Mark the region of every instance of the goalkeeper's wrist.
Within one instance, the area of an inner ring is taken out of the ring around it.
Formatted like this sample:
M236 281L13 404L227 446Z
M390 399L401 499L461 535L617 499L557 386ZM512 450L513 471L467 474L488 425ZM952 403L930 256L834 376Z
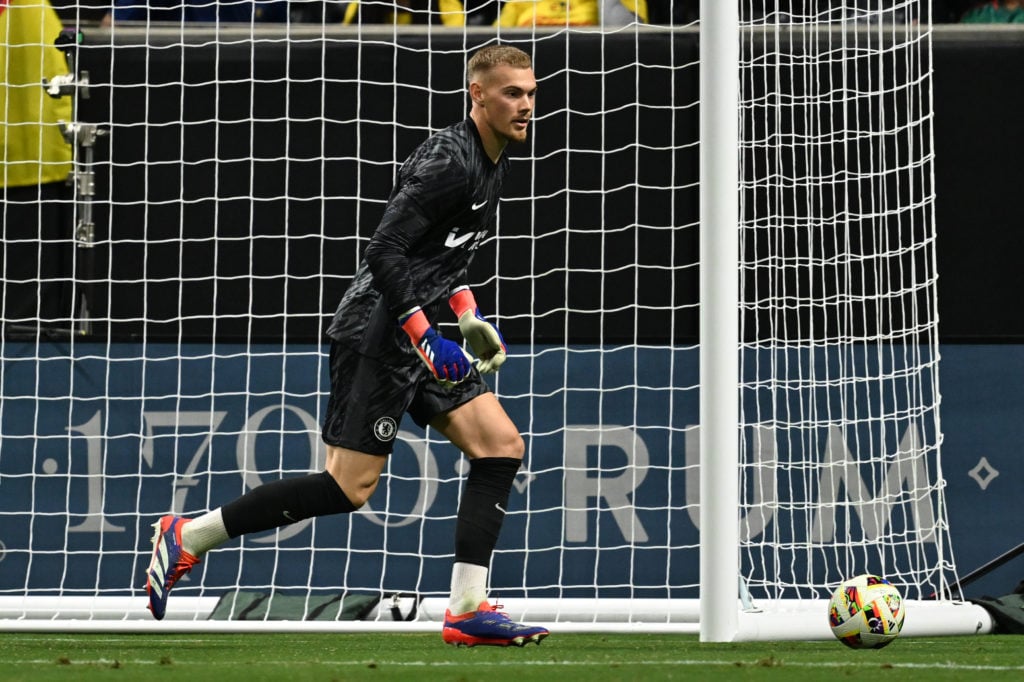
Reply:
M450 307L458 320L467 312L477 313L478 307L473 294L468 286L462 286L455 289L451 294L449 301Z
M409 337L414 345L418 344L426 332L431 328L430 323L425 314L418 305L400 316L398 320L399 324Z

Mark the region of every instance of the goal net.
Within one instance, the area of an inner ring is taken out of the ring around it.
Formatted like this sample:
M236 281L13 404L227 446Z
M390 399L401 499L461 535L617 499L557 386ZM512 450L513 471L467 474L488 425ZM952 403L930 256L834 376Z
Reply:
M796 0L782 3L762 20L748 15L740 43L739 278L740 486L739 564L744 586L756 600L825 600L840 581L863 572L889 577L910 600L949 599L955 577L944 502L940 450L930 50L930 2L816 2ZM964 631L974 632L978 614L967 607Z
M193 23L114 15L111 27L86 28L82 42L56 49L49 34L22 41L70 57L63 90L19 81L8 87L33 91L41 109L52 100L74 104L69 140L77 183L63 190L49 183L6 189L0 425L0 627L155 628L144 607L151 523L169 511L191 516L218 507L262 483L323 467L319 428L328 383L323 331L383 210L397 167L420 140L467 115L463 65L474 49L501 40L531 52L540 87L530 141L516 149L496 232L480 247L471 274L477 299L503 330L512 355L492 384L528 444L491 570L491 595L517 617L578 629L614 627L695 630L700 583L700 485L699 372L700 24L651 4L648 25L622 18L616 3L595 26L495 26L497 3L467 5L470 26L445 26L446 16L427 10L395 15L391 3L307 3L270 23L271 3L245 22ZM732 344L740 361L737 480L741 498L727 525L739 525L736 607L750 611L789 597L816 605L843 578L861 572L883 573L911 598L948 597L955 575L942 496L939 444L928 13L926 3L794 2L761 7L742 2L738 148L714 151L740 159L738 250L741 299L718 315L741 322ZM455 447L406 421L377 492L364 509L235 540L209 554L174 590L162 628L323 627L435 628L446 603L457 504L467 468ZM68 5L60 15L73 26L87 8ZM826 634L823 606L807 636ZM20 3L12 0L0 18L10 28Z

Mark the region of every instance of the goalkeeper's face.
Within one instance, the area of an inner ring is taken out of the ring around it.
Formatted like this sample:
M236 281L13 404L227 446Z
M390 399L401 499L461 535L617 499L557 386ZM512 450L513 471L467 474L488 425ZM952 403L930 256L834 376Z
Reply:
M477 120L488 128L499 141L506 142L510 141L523 142L527 139L527 129L533 113L537 85L533 70L529 68L517 68L507 65L497 65L480 78L469 85Z

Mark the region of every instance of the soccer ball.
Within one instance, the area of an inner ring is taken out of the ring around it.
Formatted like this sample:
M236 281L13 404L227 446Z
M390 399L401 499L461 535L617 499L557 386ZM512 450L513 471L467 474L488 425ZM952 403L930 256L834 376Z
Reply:
M884 578L866 574L854 577L841 583L832 595L829 605L829 624L834 635L847 646L855 649L884 647L898 636L904 623L905 612L903 600L898 590Z

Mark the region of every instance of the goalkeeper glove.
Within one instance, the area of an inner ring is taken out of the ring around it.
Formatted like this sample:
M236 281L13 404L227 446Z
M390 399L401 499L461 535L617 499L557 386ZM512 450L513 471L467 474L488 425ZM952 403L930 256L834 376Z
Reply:
M464 286L456 289L449 299L449 303L458 320L461 333L479 359L475 365L480 373L496 373L507 357L507 349L503 338L498 329L481 315L471 290Z
M471 370L470 360L460 345L445 338L433 328L420 308L416 307L399 318L399 324L408 335L420 357L440 384L447 387L453 386L466 378Z

